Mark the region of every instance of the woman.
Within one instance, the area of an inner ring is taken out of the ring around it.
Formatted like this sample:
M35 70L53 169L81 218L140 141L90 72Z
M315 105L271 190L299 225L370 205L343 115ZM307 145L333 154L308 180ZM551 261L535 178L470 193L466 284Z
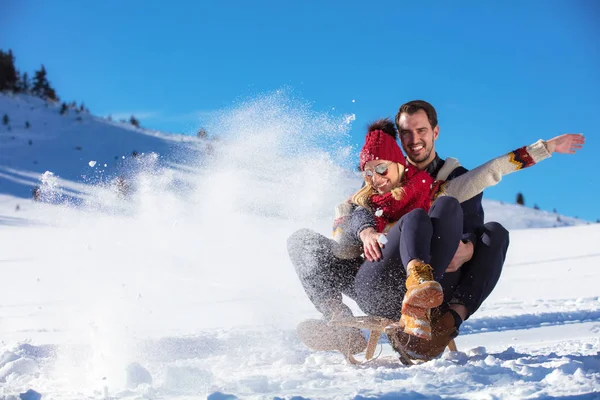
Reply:
M360 165L366 183L338 213L337 228L333 232L339 243L335 248L336 255L343 258L356 252L361 246L366 260L357 273L355 280L356 301L365 313L393 318L401 309L401 324L407 333L426 339L430 338L429 310L440 305L444 298L440 280L458 248L462 230L462 213L459 203L467 200L500 181L502 176L533 165L555 153L572 153L583 145L583 135L565 134L547 141L541 140L494 159L446 183L445 178L458 164L456 160L448 159L436 181L426 173L408 165L393 135L383 120L370 126L360 157ZM460 324L460 317L454 312L454 319ZM400 290L405 285L406 291Z

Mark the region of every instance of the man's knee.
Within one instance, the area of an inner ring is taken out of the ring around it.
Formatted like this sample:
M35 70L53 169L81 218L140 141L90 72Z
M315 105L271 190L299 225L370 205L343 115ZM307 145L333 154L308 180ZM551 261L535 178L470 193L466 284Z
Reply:
M311 275L327 269L333 266L338 261L332 253L332 240L316 232L309 229L301 229L291 234L287 241L288 254L297 272L301 277Z
M306 262L307 255L314 253L315 244L317 240L316 235L318 235L316 232L303 228L290 235L287 240L287 248L289 257L296 268L300 267L301 264L305 264Z
M299 253L299 250L303 252L309 248L313 247L317 247L319 243L319 238L321 235L316 232L306 228L302 228L290 235L287 240L287 244L288 252L290 255Z
M487 246L491 248L500 249L504 249L504 253L507 250L510 242L509 231L505 228L498 222L489 222L484 225L483 233L481 237L481 241Z
M499 222L490 222L485 224L475 249L475 254L469 266L468 281L462 281L458 283L456 298L460 300L467 308L470 315L477 311L480 306L494 289L501 275L509 243L509 232Z
M312 232L311 230L306 228L303 228L296 231L289 236L287 240L287 245L288 249L292 248L296 246L304 241L309 237Z

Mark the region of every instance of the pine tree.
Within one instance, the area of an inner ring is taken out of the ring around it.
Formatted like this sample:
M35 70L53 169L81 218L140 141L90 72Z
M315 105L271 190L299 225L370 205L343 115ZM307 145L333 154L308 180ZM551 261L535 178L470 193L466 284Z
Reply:
M525 205L525 202L523 194L519 192L517 195L516 199L516 203L520 205Z
M51 87L50 83L47 78L47 72L43 64L40 69L41 70L35 71L35 75L33 83L32 93L40 97L51 100L55 101L59 100L54 89Z
M9 118L7 114L4 114L3 118L2 120L4 125L8 125L9 123Z
M134 126L139 128L140 127L140 123L138 119L137 119L132 115L129 122Z
M21 77L20 84L19 82L20 91L24 92L26 93L30 91L31 87L31 83L28 76L27 72L25 72Z
M14 82L12 91L16 93L19 93L23 91L21 88L21 75L19 71L20 70L16 70L16 81Z
M18 82L19 78L18 73L15 67L15 59L11 49L6 52L0 50L0 91L4 91L9 90L14 91L18 91Z
M47 76L46 78L47 73L45 67L42 65L39 71L35 71L33 82L32 93L38 96L43 96L48 85Z
M63 102L61 106L60 113L62 115L66 114L68 110L68 108L67 104Z
M45 93L45 98L58 102L60 100L55 91L53 87L48 86Z

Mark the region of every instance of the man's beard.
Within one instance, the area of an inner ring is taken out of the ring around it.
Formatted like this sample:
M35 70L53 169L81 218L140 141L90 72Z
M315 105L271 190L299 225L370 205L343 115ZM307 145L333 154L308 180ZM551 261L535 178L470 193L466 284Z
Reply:
M407 154L408 159L409 159L412 163L417 164L426 160L430 157L432 150L431 148L430 150L425 153L420 157L417 159L413 158Z

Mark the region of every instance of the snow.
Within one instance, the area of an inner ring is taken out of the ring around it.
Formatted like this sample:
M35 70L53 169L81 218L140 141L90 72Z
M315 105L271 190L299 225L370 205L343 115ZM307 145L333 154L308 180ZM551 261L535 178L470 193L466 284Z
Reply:
M286 237L303 226L329 235L335 204L358 188L360 177L337 166L350 152L345 144L348 117L319 114L279 93L238 105L216 117L210 130L221 138L214 142L147 131L72 111L61 117L59 107L28 96L0 96L0 111L9 115L12 129L0 128L0 399L16 398L30 388L42 394L42 399L292 399L437 399L509 399L600 398L600 332L599 251L600 225L544 211L485 200L486 220L498 220L511 230L511 243L501 281L480 310L461 327L456 353L447 352L434 361L410 367L401 366L384 339L378 359L364 366L347 365L339 354L311 352L298 341L293 327L303 319L319 317L299 285L286 251ZM31 201L31 189L37 184L43 192L41 202ZM132 187L126 194L119 193L118 176Z

